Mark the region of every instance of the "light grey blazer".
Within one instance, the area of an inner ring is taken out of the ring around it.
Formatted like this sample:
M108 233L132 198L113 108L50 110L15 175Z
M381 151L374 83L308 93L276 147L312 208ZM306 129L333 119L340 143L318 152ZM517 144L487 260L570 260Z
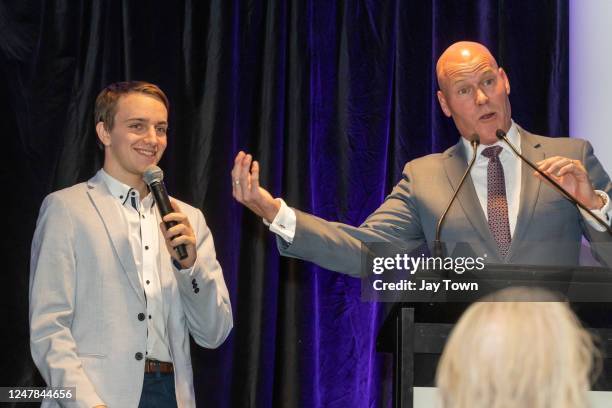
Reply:
M460 142L441 154L433 154L408 162L403 171L403 177L380 207L358 227L328 221L296 210L297 222L294 239L291 244L277 237L280 254L313 262L325 268L355 276L360 276L361 242L390 242L409 249L433 242L437 222L458 185L461 177L467 167L464 147ZM441 240L448 243L467 243L478 257L487 254L486 262L531 265L577 265L582 233L589 239L599 261L606 265L612 265L612 237L605 232L598 232L585 223L578 209L549 185L532 175L533 171L523 162L519 212L510 250L506 258L502 259L491 233L471 179L467 179L449 213L442 229ZM552 138L534 135L520 128L522 154L533 162L557 155L581 160L587 169L594 187L612 196L612 183L594 154L591 145L584 140L564 138Z
M76 386L77 403L61 403L62 406L91 407L98 404L105 404L110 407L137 407L142 389L145 358L137 359L135 354L146 352L147 322L138 320L139 313L146 313L144 290L140 282L128 237L117 203L98 174L88 181L48 195L42 204L32 244L30 278L30 342L33 359L48 386L61 387ZM174 268L160 231L160 274L165 318L170 350L175 369L176 396L179 407L195 407L189 333L200 346L211 348L219 346L228 335L233 325L230 301L220 265L217 261L212 236L200 210L179 201L180 208L189 218L197 239L197 260L190 275ZM48 401L42 406L58 406L58 402Z

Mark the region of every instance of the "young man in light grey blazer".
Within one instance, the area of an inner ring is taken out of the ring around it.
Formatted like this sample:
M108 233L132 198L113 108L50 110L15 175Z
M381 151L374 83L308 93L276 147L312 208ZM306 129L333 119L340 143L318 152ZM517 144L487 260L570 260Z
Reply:
M189 333L200 346L214 349L225 340L233 325L230 301L220 265L217 261L212 236L200 210L177 200L172 200L173 212L163 217L163 221L176 221L177 225L167 230L142 176L147 167L158 163L167 144L168 99L156 85L142 82L122 82L109 85L97 97L95 111L96 132L104 152L104 165L91 180L47 195L42 205L32 245L30 280L30 308L31 348L33 359L47 384L54 387L76 387L76 402L46 400L43 406L114 407L195 407ZM186 246L188 257L180 261L174 248L182 244Z

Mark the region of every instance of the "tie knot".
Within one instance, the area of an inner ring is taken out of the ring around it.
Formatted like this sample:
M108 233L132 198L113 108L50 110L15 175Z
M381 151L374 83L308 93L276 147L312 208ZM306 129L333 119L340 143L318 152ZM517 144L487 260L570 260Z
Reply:
M482 155L490 159L496 157L500 154L503 149L501 146L491 146L486 148L482 151Z

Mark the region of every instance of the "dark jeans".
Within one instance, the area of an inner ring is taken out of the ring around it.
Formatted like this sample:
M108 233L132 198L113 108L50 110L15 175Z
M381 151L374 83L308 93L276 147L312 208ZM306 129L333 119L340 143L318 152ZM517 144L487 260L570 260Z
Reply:
M145 373L142 392L139 405L139 408L176 408L177 406L173 373L161 373Z

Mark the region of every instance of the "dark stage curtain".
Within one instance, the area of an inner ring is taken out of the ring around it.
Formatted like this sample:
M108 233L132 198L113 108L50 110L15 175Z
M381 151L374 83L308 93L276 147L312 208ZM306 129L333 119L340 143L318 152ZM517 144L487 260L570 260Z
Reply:
M426 154L442 151L459 140L453 122L443 116L436 99L435 60L448 45L463 38L487 44L508 74L512 87L513 119L535 133L560 136L568 133L568 6L565 0L528 1L492 0L468 1L377 0L163 1L126 0L122 1L17 0L0 2L0 128L2 132L3 258L8 264L1 275L3 323L1 385L22 385L40 382L29 356L27 312L29 249L40 202L50 192L90 178L101 164L92 118L94 98L104 85L117 80L138 79L158 83L171 99L169 146L161 163L171 194L201 208L210 224L233 304L236 325L228 341L219 350L192 349L198 406L221 407L370 407L387 405L390 395L389 360L375 352L376 332L383 318L383 305L360 302L360 281L299 261L279 258L273 238L261 221L232 201L229 171L240 148L252 152L262 165L262 184L293 206L327 219L358 225L379 205L400 176L404 162Z

